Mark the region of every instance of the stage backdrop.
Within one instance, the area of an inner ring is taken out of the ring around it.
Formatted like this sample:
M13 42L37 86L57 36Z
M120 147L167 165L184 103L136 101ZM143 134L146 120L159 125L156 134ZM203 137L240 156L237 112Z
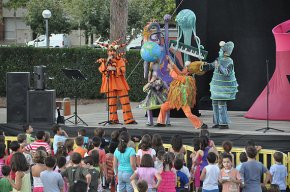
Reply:
M211 62L218 57L219 45L218 45L221 40L227 41L231 40L236 44L232 55L235 65L236 76L239 84L239 90L236 100L229 103L229 110L248 110L266 86L266 60L269 60L270 79L274 71L276 62L275 40L271 30L277 25L289 19L290 19L290 0L246 0L242 1L224 0L184 0L178 10L186 9L190 9L195 12L197 19L197 34L200 38L201 42L209 53L207 61ZM209 85L213 72L209 72L203 76L197 78L198 93L199 101L199 109L207 109L211 108ZM181 0L176 0L176 5L180 4Z

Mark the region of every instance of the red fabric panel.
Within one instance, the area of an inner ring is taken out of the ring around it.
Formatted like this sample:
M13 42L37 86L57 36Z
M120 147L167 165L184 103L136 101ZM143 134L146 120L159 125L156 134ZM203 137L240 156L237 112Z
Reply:
M290 83L288 80L287 75L290 75L290 24L290 20L280 24L273 28L273 33L275 38L276 46L276 68L274 73L269 83L269 120L290 120ZM259 96L244 117L255 119L267 119L267 86Z

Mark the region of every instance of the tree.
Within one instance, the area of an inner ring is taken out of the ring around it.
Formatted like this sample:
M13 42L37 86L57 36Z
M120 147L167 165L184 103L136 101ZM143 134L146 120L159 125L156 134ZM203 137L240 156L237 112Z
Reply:
M141 31L146 24L146 23L155 18L158 22L163 23L163 19L164 15L173 13L176 7L175 0L156 0L152 1L144 0L129 0L129 22L128 20L129 30L130 28L141 29ZM174 17L172 20L174 21Z
M110 9L110 40L112 41L122 38L123 42L126 41L126 35L128 23L128 0L111 0Z
M28 11L25 17L26 24L30 26L34 33L39 34L44 34L45 32L45 23L44 19L42 15L43 10L47 9L51 11L52 16L49 20L49 33L69 33L71 30L71 24L70 24L68 16L64 14L61 4L62 3L58 0L31 0L27 3L27 7Z
M86 37L95 34L103 36L108 37L109 25L109 0L85 0L87 1L79 0L63 0L63 6L64 10L69 16L71 22L72 22L73 26L77 26L79 29L84 29Z

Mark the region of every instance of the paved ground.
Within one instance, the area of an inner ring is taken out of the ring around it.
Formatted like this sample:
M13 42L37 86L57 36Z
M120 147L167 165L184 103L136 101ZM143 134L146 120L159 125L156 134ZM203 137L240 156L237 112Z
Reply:
M243 134L259 135L263 134L270 135L281 135L281 133L276 131L270 130L266 133L264 133L261 131L254 131L257 129L265 127L267 125L265 120L260 120L248 119L243 117L246 112L242 111L230 111L229 114L232 122L230 126L230 130L211 129L211 132L218 133L222 133ZM78 113L81 118L91 127L98 127L100 122L107 120L106 104L105 100L99 100L95 103L83 105L78 105ZM145 110L137 108L138 103L132 101L131 105L134 117L138 123L138 125L125 125L129 128L131 127L135 129L148 129L148 127L144 124L146 123ZM171 118L172 127L163 127L162 130L176 130L193 132L197 132L197 130L194 130L188 119L184 118ZM269 121L270 127L272 127L286 131L282 135L290 135L290 121ZM212 111L205 110L201 110L202 117L200 117L204 122L210 126L212 126ZM0 123L6 123L6 108L0 108ZM122 123L122 110L118 110L119 119ZM108 125L108 127L118 127L118 125ZM73 113L74 109L74 105L72 105L71 110ZM161 128L151 127L149 129L159 129ZM65 125L71 125L68 121ZM157 118L154 118L155 123ZM119 125L120 127L123 125Z

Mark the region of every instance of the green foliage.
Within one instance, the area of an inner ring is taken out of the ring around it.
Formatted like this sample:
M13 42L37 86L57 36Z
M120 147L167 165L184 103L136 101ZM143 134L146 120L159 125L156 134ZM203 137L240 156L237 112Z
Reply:
M168 14L172 15L176 7L175 0L156 0L152 1L144 0L129 0L129 22L128 20L129 27L133 28L140 29L142 30L146 23L153 19L156 19L159 23L163 23L163 19L164 15ZM172 21L174 21L174 16L176 15L173 15L173 17Z
M86 35L97 34L102 36L107 37L109 36L109 32L110 20L109 21L110 16L110 12L109 8L110 8L109 0L85 0L87 1L79 0L63 0L62 2L62 6L67 15L69 15L71 23L75 26L80 27L85 30Z
M31 25L30 26L33 31L34 32L38 34L44 34L45 32L45 23L44 19L42 15L43 10L47 9L51 11L52 16L49 20L49 33L69 33L71 30L71 25L69 22L68 16L64 14L62 7L61 1L57 0L30 0L27 4L27 13L25 17L25 21L27 25Z
M15 9L23 7L26 7L27 2L29 2L29 0L7 0L9 1L3 4L4 6L5 7L9 9Z
M33 72L33 66L44 65L47 67L47 77L54 77L54 80L47 80L48 89L55 89L56 91L57 97L73 97L76 90L80 98L91 99L100 98L104 96L100 94L101 79L101 75L98 70L99 64L95 63L96 59L103 57L106 57L106 52L100 50L88 48L55 49L45 49L25 47L0 47L0 96L6 96L6 72ZM146 83L146 81L143 77L143 63L140 62L137 68L136 65L140 59L140 55L139 51L129 51L126 56L129 62L127 66L127 77L131 74L130 78L128 80L131 90L129 91L130 99L133 101L140 101L145 98L146 93L143 93L142 88ZM77 81L75 82L68 79L61 70L62 68L80 69L87 79L87 81ZM134 71L133 70L136 67Z

